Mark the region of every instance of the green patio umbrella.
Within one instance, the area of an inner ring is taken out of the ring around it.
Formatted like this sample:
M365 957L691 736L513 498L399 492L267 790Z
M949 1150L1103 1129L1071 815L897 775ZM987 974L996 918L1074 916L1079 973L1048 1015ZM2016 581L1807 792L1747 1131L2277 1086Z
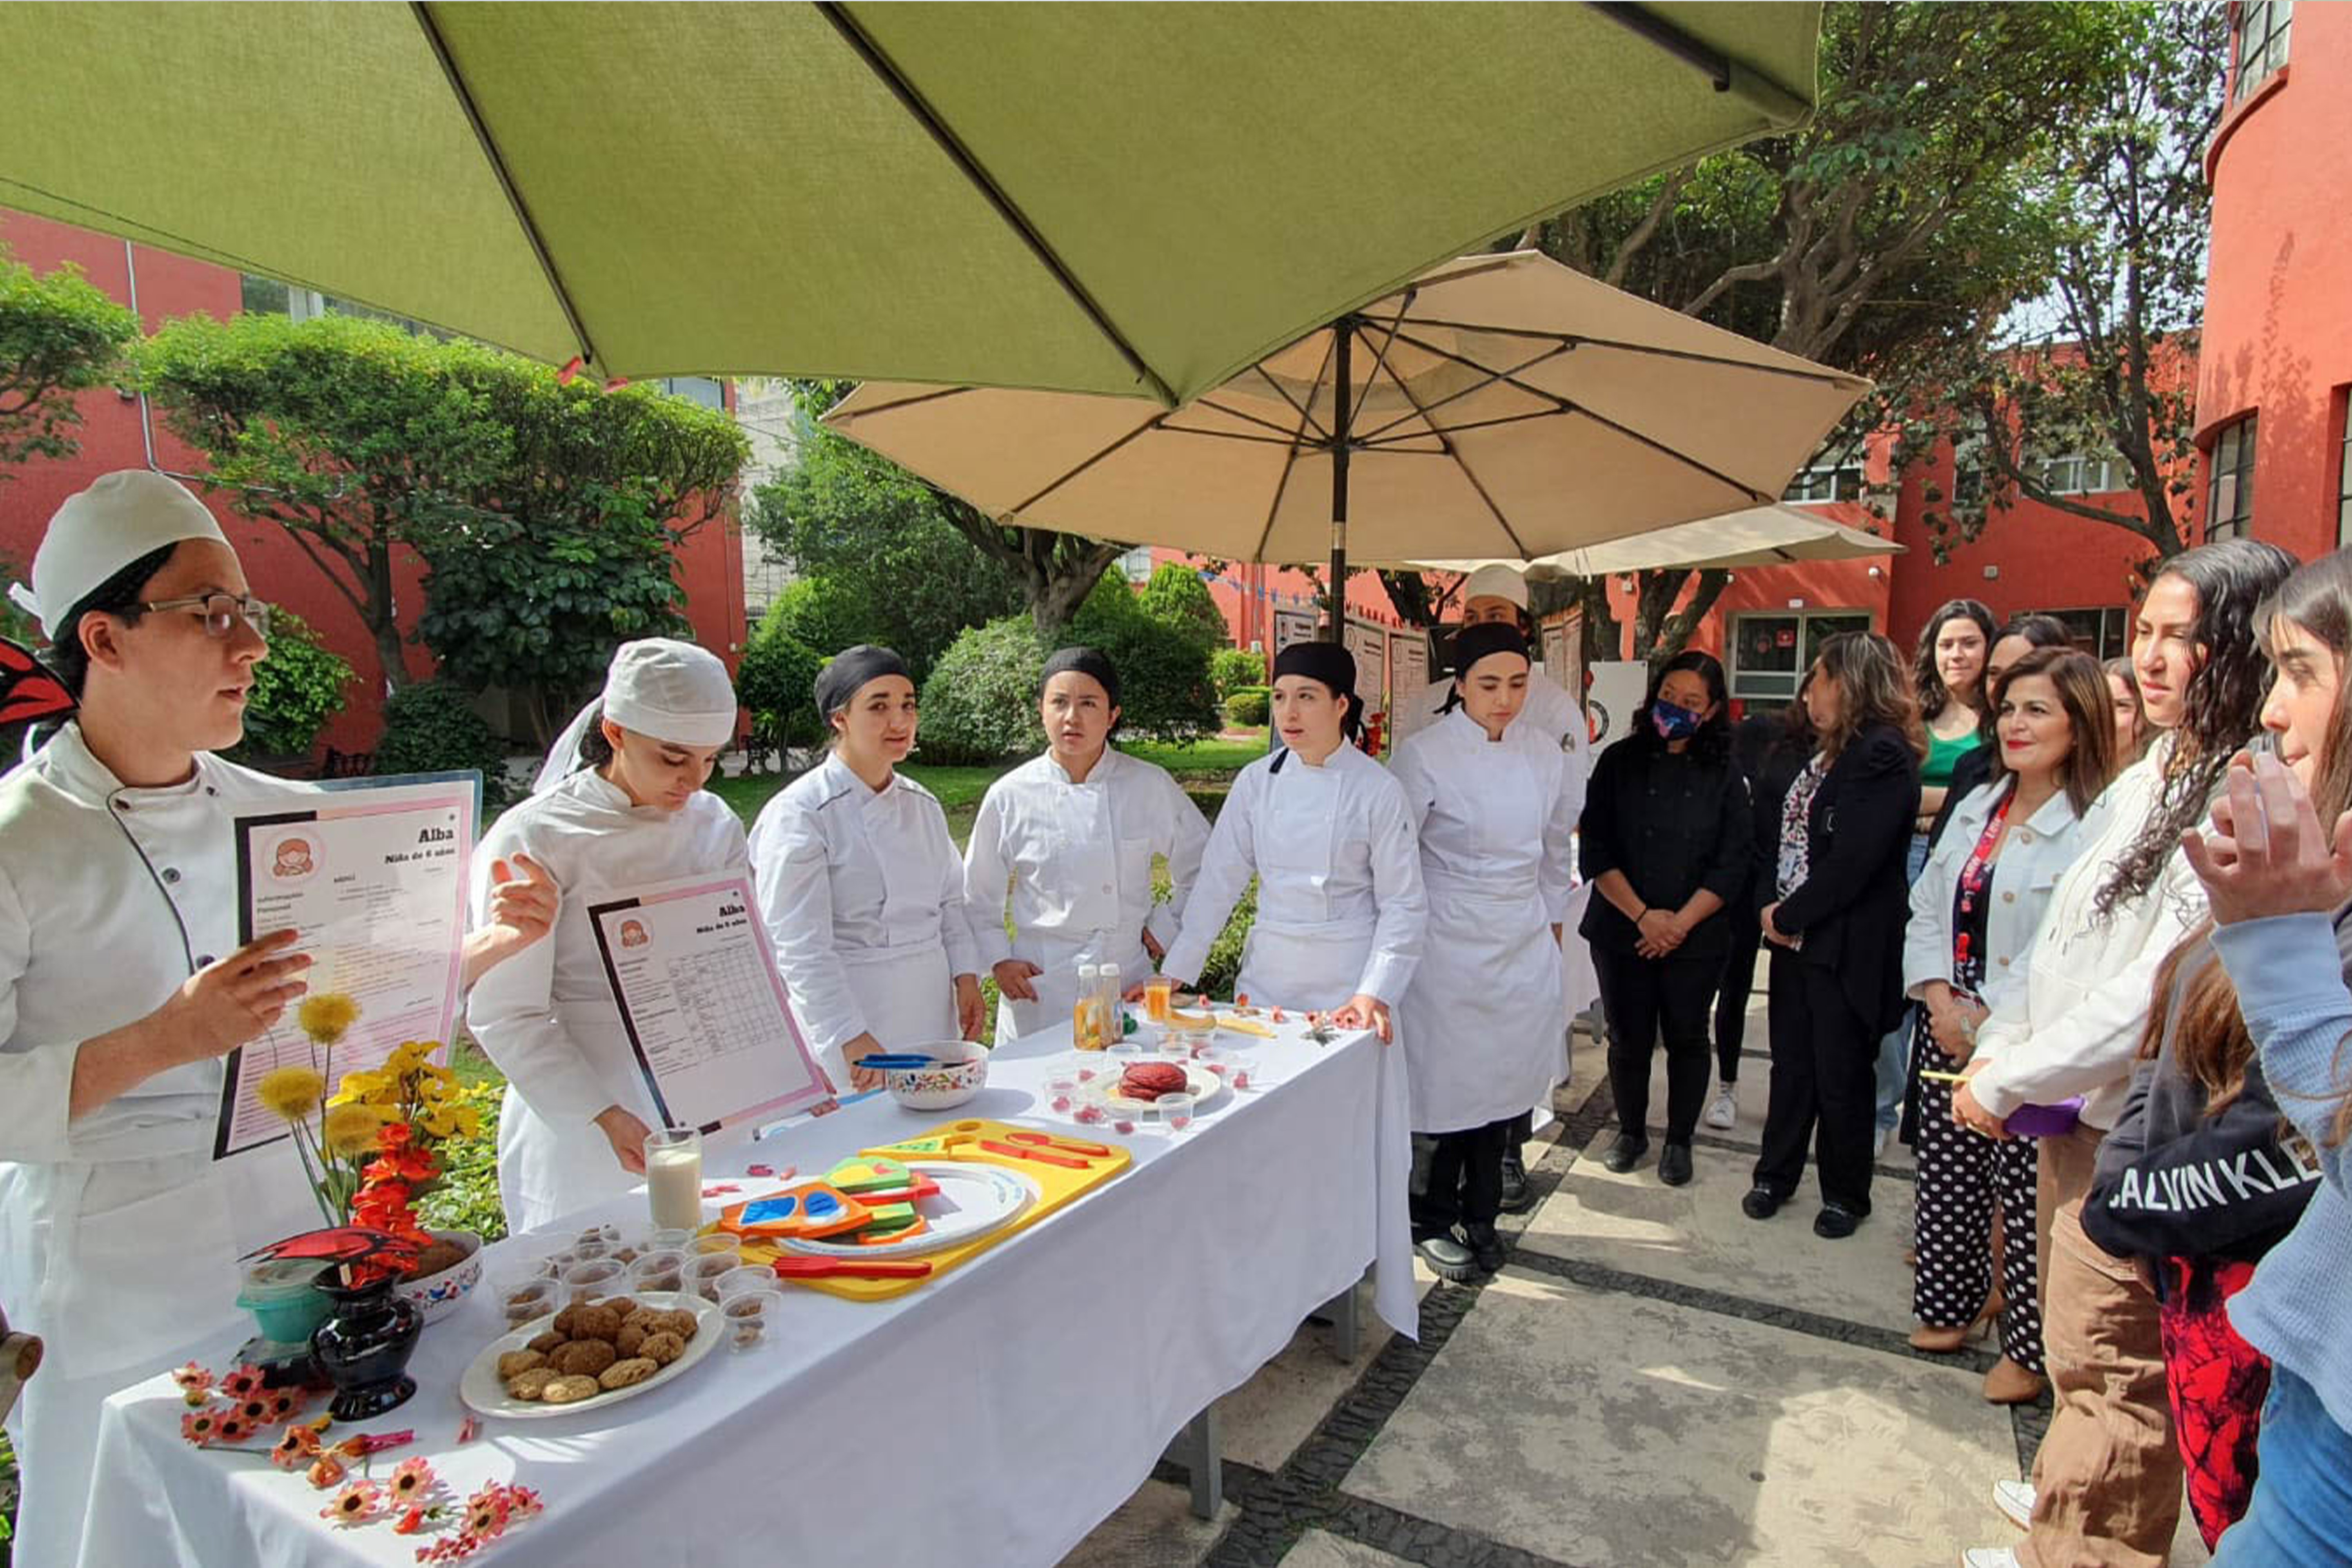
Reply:
M8 111L0 118L0 204L289 281L603 375L817 374L1135 395L1172 406L1433 263L1643 175L1801 121L1813 101L1817 4L1475 5L1098 4L0 4Z

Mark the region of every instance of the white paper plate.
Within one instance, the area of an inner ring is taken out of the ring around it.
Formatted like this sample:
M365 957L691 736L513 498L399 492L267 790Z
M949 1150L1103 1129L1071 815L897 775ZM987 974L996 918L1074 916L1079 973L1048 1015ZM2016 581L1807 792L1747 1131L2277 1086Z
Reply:
M929 1223L924 1233L899 1242L866 1245L820 1238L780 1237L775 1242L781 1248L814 1256L882 1259L912 1257L965 1244L992 1233L1016 1220L1033 1203L1042 1200L1042 1189L1024 1173L998 1165L936 1161L908 1162L908 1168L939 1183L940 1194L918 1201L917 1207Z
M1229 1087L1225 1077L1213 1073L1197 1062L1163 1057L1153 1059L1174 1062L1184 1068L1189 1090L1195 1096L1196 1110L1204 1107L1225 1092ZM1129 1097L1119 1090L1120 1077L1115 1074L1096 1080L1100 1099L1106 1106L1130 1114L1148 1110L1154 1102Z
M697 1331L682 1355L640 1383L575 1403L557 1405L517 1399L508 1393L496 1370L500 1354L528 1347L529 1342L551 1329L556 1313L530 1321L500 1337L483 1351L462 1374L458 1392L463 1404L484 1415L515 1419L544 1419L598 1412L671 1382L710 1353L722 1337L724 1326L718 1306L692 1293L633 1292L635 1300L664 1310L685 1308L696 1313Z

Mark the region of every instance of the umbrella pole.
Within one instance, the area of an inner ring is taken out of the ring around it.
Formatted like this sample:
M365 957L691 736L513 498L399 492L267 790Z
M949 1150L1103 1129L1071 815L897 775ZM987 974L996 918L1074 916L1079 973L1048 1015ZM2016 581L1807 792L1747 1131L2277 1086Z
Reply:
M1345 637L1349 442L1351 421L1351 351L1356 318L1347 315L1335 322L1336 404L1333 445L1333 476L1331 550L1326 633L1330 643L1344 644Z

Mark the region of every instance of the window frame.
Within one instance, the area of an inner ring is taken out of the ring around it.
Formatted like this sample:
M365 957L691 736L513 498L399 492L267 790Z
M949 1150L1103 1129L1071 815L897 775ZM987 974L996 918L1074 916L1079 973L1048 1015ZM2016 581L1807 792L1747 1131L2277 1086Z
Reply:
M1799 609L1759 609L1738 611L1731 616L1727 646L1730 657L1727 671L1729 697L1747 705L1766 704L1780 706L1794 700L1804 673L1822 639L1840 631L1873 629L1871 612L1860 607L1825 607ZM1748 668L1742 656L1744 630L1749 622L1795 622L1794 663L1790 670L1759 670ZM1811 628L1815 621L1859 621L1860 626L1840 626L1815 637ZM1767 689L1759 689L1756 683L1759 678ZM1774 689L1785 681L1785 689Z
M2209 542L2248 536L2252 520L2256 451L2259 438L2258 410L2250 410L2216 428L2208 458L2208 480L2205 538ZM2230 505L2222 505L2226 484Z
M2338 547L2352 544L2352 384L2338 389L2336 395L2344 409L2343 434L2339 460Z
M1810 466L1797 471L1781 495L1783 504L1824 504L1837 501L1859 500L1866 484L1864 463L1853 461L1822 467ZM1819 485L1826 485L1826 493L1808 493Z
M2294 0L2238 0L2231 22L2232 55L2230 103L2240 103L2288 63ZM2248 24L2258 17L2262 32L2253 34Z

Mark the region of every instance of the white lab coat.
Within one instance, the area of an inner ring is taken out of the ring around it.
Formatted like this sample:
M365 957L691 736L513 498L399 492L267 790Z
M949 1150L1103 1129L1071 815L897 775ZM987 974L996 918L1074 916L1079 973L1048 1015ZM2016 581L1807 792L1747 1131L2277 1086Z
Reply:
M0 784L0 1282L15 1326L44 1336L48 1358L11 1417L26 1482L15 1552L20 1564L72 1564L79 1552L101 1403L119 1388L187 1358L200 1343L237 1328L238 1254L319 1223L292 1150L275 1143L218 1163L211 1159L225 1071L218 1059L184 1065L147 1079L69 1123L69 1089L79 1043L151 1015L198 968L238 945L232 816L281 807L305 788L199 753L193 780L170 788L124 788L68 725Z
M633 1188L640 1180L623 1168L593 1116L616 1104L654 1128L661 1123L636 1062L587 915L588 906L613 890L700 873L749 874L745 833L733 809L709 792L698 790L677 812L632 805L625 791L585 767L506 812L485 837L474 858L473 919L487 919L493 860L521 850L545 868L559 890L558 913L550 938L525 948L483 975L467 999L467 1026L508 1080L498 1138L499 1190L510 1230L523 1232Z
M2063 787L2023 822L2011 820L1993 871L1979 999L1988 1008L1999 1007L2024 985L2032 946L2058 879L2106 823L2103 800L2094 802L2087 816L2079 816ZM1926 985L1934 980L1952 984L1956 892L1960 875L1973 855L1993 810L2013 787L2013 778L2005 777L1973 789L1958 802L1941 838L1911 889L1910 919L1905 932L1904 979L1906 995L1924 1003Z
M1430 1134L1468 1130L1513 1117L1548 1097L1556 1075L1565 1019L1560 951L1549 928L1564 921L1571 886L1577 803L1568 789L1566 755L1549 738L1510 725L1497 742L1460 709L1404 742L1392 766L1418 830L1420 863L1430 910L1423 957L1402 1008L1402 1034L1408 1039L1414 1130Z
M937 799L901 773L878 792L868 787L835 754L771 800L754 823L750 840L760 909L801 1026L837 1086L849 1083L843 1047L864 1032L892 1051L960 1037L953 979L981 969L963 891L964 872Z
M1116 963L1129 984L1151 973L1145 931L1163 948L1174 941L1210 834L1207 821L1167 770L1108 748L1082 784L1075 784L1049 752L1002 776L983 796L964 856L964 886L982 966L1018 958L1037 966L1037 1002L1001 1001L995 1037L1001 1044L1070 1016L1076 1001L1077 964ZM1171 899L1155 909L1151 863L1154 853L1168 857ZM1009 881L1013 935L1008 939L1003 923Z

